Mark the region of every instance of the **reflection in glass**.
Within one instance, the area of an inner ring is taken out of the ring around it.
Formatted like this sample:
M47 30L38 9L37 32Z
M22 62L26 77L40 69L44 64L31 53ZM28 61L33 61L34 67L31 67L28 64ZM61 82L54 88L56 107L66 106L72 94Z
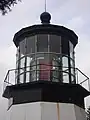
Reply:
M22 74L24 73L20 74L19 78L20 76L20 79L19 83L24 83L24 74Z
M26 38L22 41L20 43L20 51L21 57L24 55L32 53L35 53L35 36L31 36L31 37Z
M71 83L74 84L75 84L75 76L72 75L71 78Z
M31 63L30 67L31 65L31 81L36 81L36 61L32 60Z
M27 53L27 54L34 53L35 53L35 43L36 45L35 40L35 36L31 36L27 38L27 43L26 41L27 45L27 51L26 49Z
M47 34L43 34L41 35L37 35L37 52L48 52L48 35Z
M52 63L52 78L51 76L52 80L52 81L57 82L59 82L60 76L59 65L59 61L57 61L53 60Z
M30 71L26 72L26 83L30 82L30 76L29 78L30 72L28 72Z
M21 57L25 55L25 50L26 52L25 47L25 40L24 40L20 42L20 55Z
M74 59L74 47L72 43L71 42L70 40L69 42L69 46L70 54L70 58Z
M25 66L25 57L23 57L22 59L21 57L20 64L20 68L24 68Z
M69 71L67 71L67 74L64 70L63 75L63 83L69 83Z
M61 47L60 49L61 43L61 37L56 35L50 35L50 41L49 39L50 48L50 52L61 53Z
M69 74L68 61L68 57L66 56L62 56L62 65L63 77L63 82L65 83L69 83Z
M64 37L62 37L61 40L61 48L62 52L61 53L62 55L66 55L69 56L69 51L68 40Z
M70 62L71 74L71 83L75 83L75 65L74 61L75 63L74 58L74 48L73 44L69 41L69 45L70 53Z
M19 57L19 46L17 49L16 58L16 63L18 61Z
M68 67L68 57L63 55L62 58L62 63L63 69L67 69L65 68Z

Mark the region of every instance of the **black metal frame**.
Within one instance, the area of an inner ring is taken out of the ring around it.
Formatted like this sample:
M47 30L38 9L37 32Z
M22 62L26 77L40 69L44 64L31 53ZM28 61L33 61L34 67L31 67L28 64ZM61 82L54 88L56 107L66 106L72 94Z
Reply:
M48 81L37 81L33 82L20 84L15 85L7 86L3 94L3 97L8 98L8 99L13 98L12 105L16 104L20 104L36 102L53 102L57 103L55 102L68 103L75 104L80 107L84 109L84 98L89 95L90 95L90 92L85 89L78 84L65 84L64 82L64 84Z
M67 46L68 47L67 50L68 50L67 56L68 55L68 66L69 66L69 83L73 82L71 81L71 66L70 66L70 60L71 60L71 58L70 58L70 46L69 46L69 42L70 40L66 36L64 37L64 36L61 36L61 46L62 46L62 44L64 45L65 44L65 40L68 43ZM37 40L35 39L35 48L38 48L36 47L37 46L37 42L36 42ZM39 52L37 50L35 50L35 54L39 54ZM25 39L29 40L27 38L24 38L24 41ZM26 68L26 62L25 62L25 68ZM34 37L36 38L35 36L37 36L38 34L35 35ZM52 34L47 34L47 35L52 35ZM25 77L24 81L27 78ZM64 42L63 42L63 38L64 38ZM25 61L26 61L26 57L25 57ZM42 33L38 35L41 35ZM19 42L19 44L22 42ZM41 53L44 54L44 52ZM75 80L74 80L74 83L75 83ZM74 61L74 59L72 59ZM75 67L74 65L73 67ZM17 46L20 47L20 46ZM60 48L63 49L63 48ZM45 35L45 33L44 34ZM49 52L48 53L49 54ZM63 53L62 54L63 55ZM60 36L59 36L60 37ZM62 43L63 42L63 43ZM49 43L48 43L49 44ZM48 47L48 46L47 46ZM25 56L26 56L26 55Z
M74 46L75 47L78 42L78 36L71 30L62 26L55 25L49 24L43 24L39 25L35 25L21 29L20 31L16 33L13 40L17 48L19 45L19 44L24 38L32 36L38 34L54 34L52 35L56 34L55 35L63 36L67 38L69 39L67 40L70 40Z

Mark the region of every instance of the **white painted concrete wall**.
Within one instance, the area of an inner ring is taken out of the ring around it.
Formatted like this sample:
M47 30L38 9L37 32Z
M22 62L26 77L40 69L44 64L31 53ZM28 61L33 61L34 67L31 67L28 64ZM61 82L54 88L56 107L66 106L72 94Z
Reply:
M35 103L30 103L24 104L14 105L8 110L7 115L7 120L86 120L85 111L81 108L73 104L62 103L58 103L44 102L33 102Z

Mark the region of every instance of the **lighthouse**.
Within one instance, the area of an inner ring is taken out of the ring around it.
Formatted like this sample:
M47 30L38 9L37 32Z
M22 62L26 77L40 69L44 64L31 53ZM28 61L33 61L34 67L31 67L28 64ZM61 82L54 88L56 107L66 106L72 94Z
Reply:
M77 80L75 64L75 54L74 49L76 46L78 42L78 36L71 30L63 26L55 25L50 23L51 19L51 15L47 12L43 12L40 16L41 22L41 24L30 26L22 29L16 33L13 39L13 41L17 49L16 60L16 68L8 71L8 72L4 81L4 84L3 97L8 99L7 120L86 120L84 98L90 95L90 94L89 90L88 90L80 84L79 83L79 79ZM82 83L87 81L85 79ZM84 76L88 78L86 75ZM82 72L81 73L84 75Z

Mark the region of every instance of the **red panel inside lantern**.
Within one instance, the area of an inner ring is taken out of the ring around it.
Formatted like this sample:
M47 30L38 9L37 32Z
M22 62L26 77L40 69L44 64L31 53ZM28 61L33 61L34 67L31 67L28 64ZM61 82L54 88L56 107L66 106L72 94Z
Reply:
M39 79L41 80L45 80L49 81L50 79L50 75L52 67L52 66L50 62L42 61L40 59L40 70Z

